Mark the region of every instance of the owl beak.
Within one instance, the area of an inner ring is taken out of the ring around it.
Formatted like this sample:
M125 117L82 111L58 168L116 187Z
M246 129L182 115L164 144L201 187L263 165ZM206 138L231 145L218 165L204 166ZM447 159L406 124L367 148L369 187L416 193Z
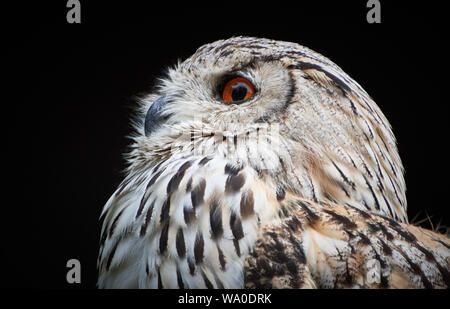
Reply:
M145 119L145 135L148 137L155 131L171 116L163 113L165 105L169 102L168 97L163 96L159 98L152 104L147 112Z

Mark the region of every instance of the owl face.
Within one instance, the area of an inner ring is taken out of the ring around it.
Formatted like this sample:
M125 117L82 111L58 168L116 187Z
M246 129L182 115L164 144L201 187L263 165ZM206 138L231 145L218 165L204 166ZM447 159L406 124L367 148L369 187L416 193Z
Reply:
M147 136L165 134L164 129L170 129L174 131L178 128L182 130L189 125L193 128L225 136L235 135L239 138L258 123L267 123L269 119L277 119L283 115L279 112L291 101L294 86L288 70L281 62L258 58L244 52L236 52L232 54L222 52L213 57L202 48L192 57L173 70L169 71L168 78L163 80L156 96L155 104L148 108L146 116ZM158 109L157 115L153 113L153 109ZM221 58L221 54L228 55ZM155 123L162 124L155 127Z
M198 49L195 54L169 71L166 77L161 79L156 91L142 101L135 142L130 156L131 168L148 169L160 161L171 157L197 155L222 156L235 165L248 165L267 181L280 185L286 190L313 200L330 203L348 203L363 208L378 209L381 213L389 210L393 216L405 220L406 199L402 165L396 149L395 139L388 122L378 107L362 88L330 60L298 44L253 38L238 37L205 45Z

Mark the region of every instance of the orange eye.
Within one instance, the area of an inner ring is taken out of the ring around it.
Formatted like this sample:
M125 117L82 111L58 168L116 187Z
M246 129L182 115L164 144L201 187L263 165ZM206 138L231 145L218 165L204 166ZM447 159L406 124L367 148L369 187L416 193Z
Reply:
M222 97L224 101L229 102L236 102L246 100L254 95L255 91L253 85L246 79L242 77L237 77L228 81L225 86L222 93Z

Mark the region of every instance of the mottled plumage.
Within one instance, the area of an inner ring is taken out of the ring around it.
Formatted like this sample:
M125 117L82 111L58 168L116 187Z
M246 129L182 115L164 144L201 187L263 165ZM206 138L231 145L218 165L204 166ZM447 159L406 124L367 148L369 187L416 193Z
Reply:
M102 213L103 224L98 264L99 272L98 287L153 288L301 288L358 288L449 287L450 242L447 237L408 224L403 169L389 123L378 107L363 89L330 60L298 44L255 38L237 37L202 46L195 54L169 71L154 92L143 99L135 122L136 132L128 160L127 176L106 204ZM227 103L219 96L225 82L234 76L243 77L255 87L255 94L244 101Z

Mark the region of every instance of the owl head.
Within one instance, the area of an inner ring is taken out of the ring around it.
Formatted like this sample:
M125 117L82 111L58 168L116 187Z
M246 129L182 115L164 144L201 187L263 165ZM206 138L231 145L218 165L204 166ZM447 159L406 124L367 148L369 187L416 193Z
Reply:
M395 138L387 120L379 108L366 92L334 63L317 53L298 44L251 37L234 37L202 46L190 57L169 70L152 93L141 100L135 125L136 129L132 150L129 155L129 173L149 169L156 164L171 157L184 157L194 155L225 157L233 165L250 166L258 176L278 186L283 194L291 192L312 200L330 204L343 203L362 209L368 209L407 222L405 190L402 164L397 150Z

